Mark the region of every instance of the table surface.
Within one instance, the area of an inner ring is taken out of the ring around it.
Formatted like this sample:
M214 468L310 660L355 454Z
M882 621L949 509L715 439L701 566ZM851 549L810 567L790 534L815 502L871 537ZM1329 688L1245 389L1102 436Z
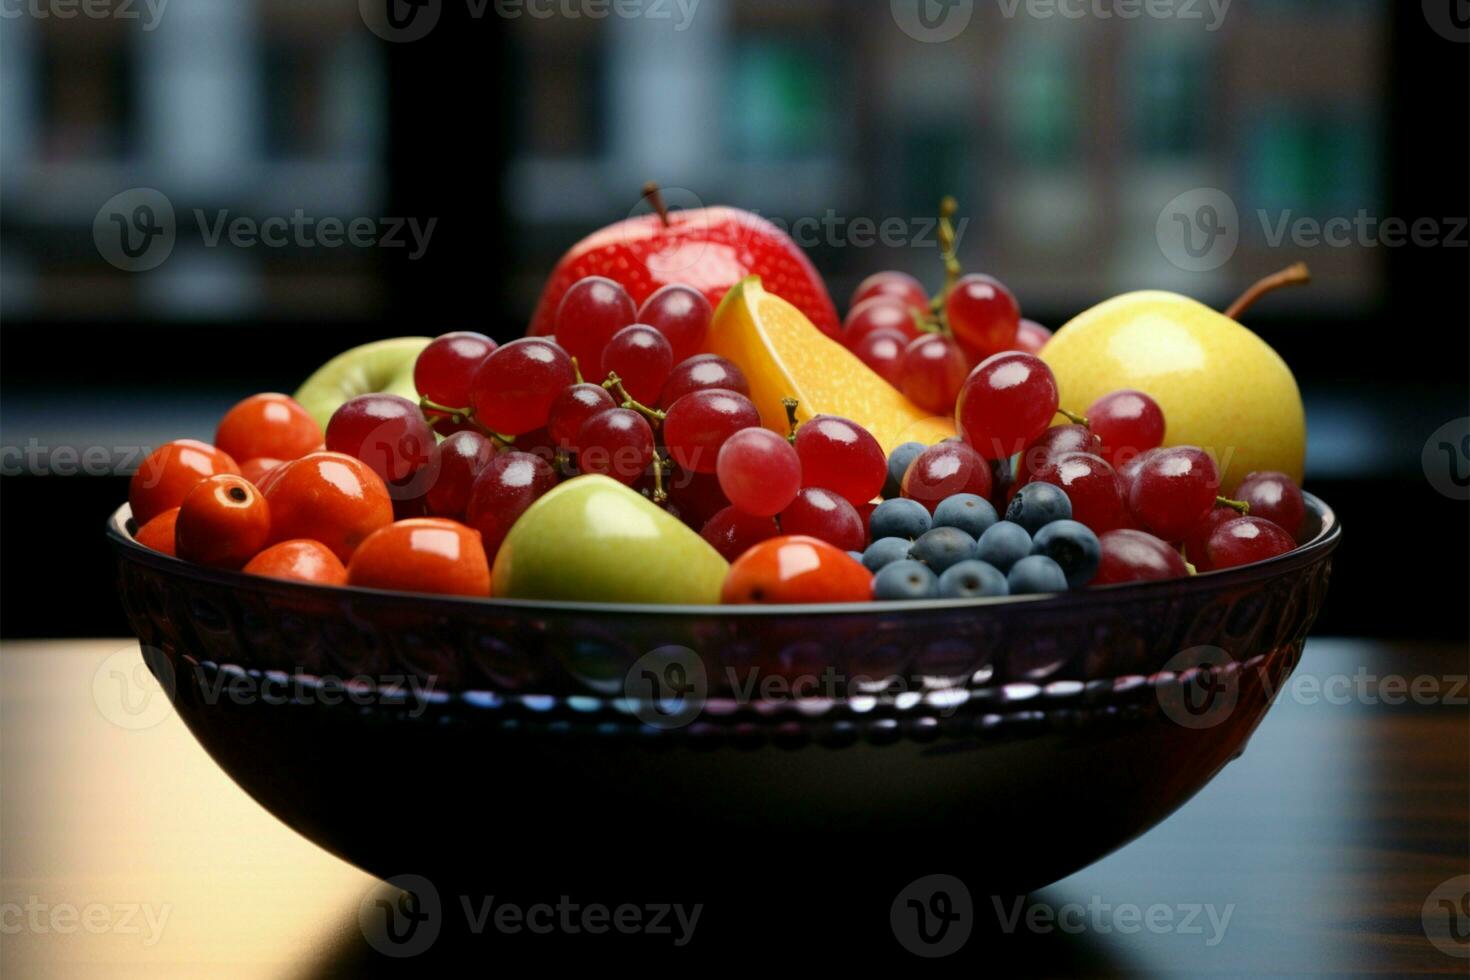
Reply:
M1310 641L1300 667L1244 753L1184 808L1133 845L1029 897L1026 910L976 896L975 914L1015 925L988 930L984 943L1009 943L1037 973L1056 975L1230 975L1307 973L1466 974L1470 961L1470 721L1466 649L1322 639ZM380 884L298 836L254 803L215 766L165 703L119 704L116 672L143 668L135 641L13 642L0 646L0 975L20 977L135 976L330 977L413 969L412 961L386 959L371 950L358 927L358 907ZM892 936L827 937L828 942L897 950ZM957 958L986 955L976 942Z

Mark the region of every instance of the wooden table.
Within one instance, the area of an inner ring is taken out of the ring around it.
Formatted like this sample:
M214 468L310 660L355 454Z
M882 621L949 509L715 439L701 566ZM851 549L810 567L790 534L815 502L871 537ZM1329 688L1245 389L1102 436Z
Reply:
M1016 907L975 895L976 934L951 961L1052 975L1371 973L1466 973L1470 966L1470 876L1470 841L1470 719L1466 650L1324 639L1310 642L1303 663L1243 755L1179 813L1124 850L1032 896L1009 932ZM418 971L424 964L383 957L368 946L357 923L360 903L379 886L374 879L319 850L259 808L217 768L167 707L110 703L110 672L142 664L132 640L13 642L0 647L0 973L7 977L329 976ZM888 935L812 937L814 946L836 959L852 948L866 965L918 963ZM730 963L755 950L700 950L697 933L685 957L706 954ZM544 937L547 955L559 952L555 935Z

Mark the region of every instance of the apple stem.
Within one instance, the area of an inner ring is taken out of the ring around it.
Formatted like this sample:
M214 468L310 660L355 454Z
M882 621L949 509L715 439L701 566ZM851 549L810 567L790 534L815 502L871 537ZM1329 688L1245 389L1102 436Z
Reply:
M1308 284L1311 280L1310 272L1305 262L1298 262L1287 268L1259 280L1248 289L1228 307L1224 314L1227 318L1236 319L1264 295L1284 287Z
M787 441L794 444L798 427L797 410L800 402L795 398L788 396L781 400L786 412L788 423L788 430Z
M658 184L654 181L647 181L643 188L643 197L648 200L660 218L664 227L670 227L669 212Z
M1245 501L1235 500L1222 496L1217 496L1216 501L1216 505L1228 507L1238 512L1243 516L1248 516L1250 509L1249 503Z
M1090 428L1090 420L1084 415L1078 414L1063 408L1059 407L1056 412L1067 418L1070 422Z
M620 403L620 407L634 410L645 416L651 422L656 425L662 422L666 416L666 412L646 406L630 396L616 372L609 372L607 379L601 384L604 389L611 391Z

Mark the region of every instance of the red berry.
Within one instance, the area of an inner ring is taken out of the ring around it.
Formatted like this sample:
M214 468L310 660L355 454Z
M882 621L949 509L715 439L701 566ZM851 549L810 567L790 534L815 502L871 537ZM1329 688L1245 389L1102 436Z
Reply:
M903 478L901 490L903 496L921 502L932 514L942 500L959 493L972 493L988 499L992 488L992 472L989 462L967 444L958 440L943 442L927 447L910 464Z
M725 389L749 397L750 387L740 368L725 358L711 354L700 354L677 363L659 396L659 408L666 410L681 397L693 391L709 389Z
M954 409L956 398L968 374L968 362L963 352L953 340L937 334L929 334L912 341L905 350L900 370L901 390L915 404L926 411L938 414L947 414Z
M606 378L613 373L617 374L629 395L636 401L646 404L653 402L659 395L672 370L673 364L673 352L669 340L656 329L645 324L633 324L615 333L604 348L601 363L602 378Z
M692 392L679 398L669 409L663 424L663 438L673 460L681 467L700 472L712 472L716 470L718 452L728 438L743 429L760 426L759 413L749 398L733 391L718 389L705 389Z
M1219 525L1210 536L1205 549L1212 569L1221 569L1240 566L1291 552L1296 546L1293 537L1273 522L1260 518L1246 516L1233 518Z
M1012 486L1013 491L1029 482L1037 472L1054 460L1067 453L1078 452L1100 455L1101 443L1092 430L1079 424L1068 424L1048 428L1029 443L1019 457L1017 473Z
M866 300L880 296L896 297L909 307L920 310L926 310L929 306L929 297L922 284L914 276L898 271L882 271L869 276L859 284L850 301L849 308L854 308Z
M955 417L967 442L989 460L1014 455L1049 427L1059 404L1058 386L1051 369L1035 355L1011 351L993 355L977 366L962 386Z
M870 332L852 348L853 352L872 370L895 388L901 387L902 361L908 341L907 337L895 330L885 328Z
M637 314L637 321L651 326L667 338L672 348L674 364L696 355L704 344L713 314L709 301L702 293L688 285L671 284L662 287L648 297Z
M630 487L642 477L652 462L654 454L654 436L648 420L639 412L624 408L609 408L593 415L583 422L576 437L577 462L581 472L608 476Z
M487 557L492 561L510 528L523 512L541 496L557 484L557 477L550 464L538 456L518 451L511 451L494 456L477 477L472 487L466 511L466 524L480 532Z
M1272 521L1294 537L1299 533L1305 516L1305 505L1300 488L1285 474L1272 471L1250 472L1237 486L1231 494L1232 498L1243 501L1249 505L1249 515Z
M578 362L584 372L594 372L600 368L603 349L614 334L635 321L636 308L632 299L620 284L606 277L590 276L575 282L563 296L558 308L554 333L558 343Z
M1182 543L1186 559L1195 566L1198 571L1206 571L1210 569L1207 547L1208 540L1218 526L1241 515L1238 511L1228 506L1218 505L1209 512L1204 519L1194 526L1185 536Z
M799 427L794 444L800 463L802 485L822 487L835 492L856 506L870 501L880 493L887 476L886 459L878 442L866 429L847 419L826 415L817 415Z
M1165 435L1165 420L1161 409L1155 400L1143 392L1124 388L1102 396L1089 407L1086 413L1090 428L1102 444L1101 455L1116 467L1121 466L1145 452L1161 446Z
M716 472L700 473L676 467L664 476L664 484L669 497L668 509L688 525L698 530L715 514L730 504L719 484Z
M1051 338L1052 332L1046 328L1030 320L1022 318L1020 322L1015 343L1012 349L1038 355L1042 349Z
M1219 492L1219 476L1214 462L1202 449L1186 446L1165 448L1150 455L1139 467L1129 487L1128 507L1147 529L1168 541L1180 541L1210 513Z
M972 357L978 360L1015 347L1020 319L1019 306L1013 294L997 280L987 275L968 274L958 280L946 298L946 318L957 342Z
M1098 570L1090 584L1094 586L1124 582L1158 580L1187 577L1188 569L1177 551L1164 541L1144 531L1123 528L1111 530L1100 535L1101 559Z
M878 296L854 306L845 320L841 341L850 349L854 349L869 335L879 330L892 330L910 339L918 338L922 334L915 321L915 312L901 300L890 296Z
M463 408L470 404L470 385L473 374L486 357L496 349L496 343L485 335L473 332L461 331L443 334L430 343L419 355L415 363L413 374L416 390L425 398L438 404L454 408Z
M460 431L449 436L436 446L428 467L434 476L425 493L427 507L434 516L461 519L468 504L471 489L477 476L495 455L495 447L491 440L476 431Z
M733 562L748 549L761 542L777 536L781 532L772 516L759 517L745 513L734 506L724 508L707 521L699 533L710 544L728 561Z
M862 519L851 503L831 491L814 487L802 488L791 504L780 514L779 521L782 533L786 535L803 535L813 537L846 551L862 551L867 545L867 532Z
M781 512L791 503L802 485L803 465L797 452L787 440L771 430L754 427L735 432L718 451L716 470L721 489L733 505L748 514L760 517L771 517Z
M564 388L575 383L575 373L569 356L561 346L542 338L521 338L500 347L488 356L476 371L471 381L470 400L479 422L497 432L507 435L517 435L546 426L551 405Z
M1129 526L1130 522L1121 479L1111 466L1100 457L1088 453L1072 452L1056 457L1033 475L1032 482L1048 482L1061 488L1071 501L1074 518L1100 535L1108 531Z
M577 434L582 424L586 419L603 410L617 407L614 399L600 384L580 383L564 388L556 397L550 407L547 428L551 437L557 445L566 448L574 448Z
M406 480L427 463L435 445L435 438L417 405L403 397L384 393L374 393L351 398L334 412L326 429L326 450L347 454L367 463L386 483L393 484Z

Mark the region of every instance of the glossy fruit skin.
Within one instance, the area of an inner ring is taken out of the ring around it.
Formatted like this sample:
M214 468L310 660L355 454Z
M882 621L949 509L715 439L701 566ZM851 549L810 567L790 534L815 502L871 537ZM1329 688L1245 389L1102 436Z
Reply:
M1041 555L1031 555L1020 560L1013 565L1007 574L1007 582L1011 595L1039 594L1061 592L1067 591L1067 578L1060 566L1051 558Z
M263 492L270 508L271 524L270 544L297 538L306 538L322 542L344 563L367 536L393 521L393 504L384 481L366 463L341 453L322 450L288 463L275 472Z
M1086 525L1099 535L1115 528L1130 526L1131 520L1124 495L1122 480L1109 464L1100 457L1091 454L1074 452L1061 455L1035 474L1032 482L1046 482L1061 488L1066 494L1072 506L1072 518Z
M871 514L869 520L871 536L874 540L891 537L914 540L926 533L934 524L927 507L917 501L899 497L883 501Z
M703 538L728 561L733 562L753 546L780 535L780 530L772 517L751 515L731 506L721 510L706 522L700 533Z
M700 529L717 513L731 504L719 484L716 473L698 473L675 467L665 478L665 486L669 496L667 508L693 529Z
M1085 525L1073 520L1063 519L1047 523L1033 536L1033 553L1051 558L1065 572L1068 588L1080 588L1091 582L1101 562L1101 545L1098 536Z
M782 535L757 544L732 563L722 588L721 602L725 604L770 604L862 602L871 598L871 573L843 550L821 540L801 535Z
M748 276L760 276L766 288L792 303L825 334L835 337L840 329L835 307L817 270L791 238L767 219L732 207L709 207L671 210L667 226L657 214L641 214L606 227L573 246L558 263L548 280L529 329L532 334L555 334L554 315L566 290L576 281L590 275L603 275L618 281L637 303L643 303L658 287L681 282L701 291L712 307L717 307L728 289Z
M791 504L801 487L803 480L803 465L797 450L783 437L767 429L755 427L736 432L720 447L717 457L716 474L725 497L735 506L747 514L762 518L772 518Z
M470 404L470 383L475 372L486 357L497 348L496 342L481 333L467 331L455 331L437 337L417 357L413 371L414 384L421 396L440 405L456 408L465 408Z
M872 274L862 280L856 288L849 302L849 309L855 308L858 304L877 296L889 296L897 298L909 307L920 310L926 310L929 305L929 297L922 283L913 276L903 272L890 270Z
M347 584L360 587L400 591L472 596L489 596L491 586L490 570L478 532L458 522L439 518L418 518L395 522L374 532L356 549L347 565Z
M468 504L471 489L477 476L496 454L495 444L488 438L473 429L452 434L435 447L429 468L432 473L432 481L425 492L425 502L432 515L462 520Z
M513 436L541 428L547 424L551 405L562 390L576 382L575 372L568 352L556 344L539 338L523 338L501 346L483 361L470 382L471 404L479 421L498 433Z
M1262 518L1247 516L1230 519L1216 527L1207 542L1206 551L1212 570L1218 570L1253 563L1288 553L1296 547L1294 538L1273 522Z
M428 463L435 445L434 435L418 406L407 399L397 395L374 393L350 399L334 413L327 427L326 450L353 456L365 462L389 485L401 484Z
M1211 457L1198 447L1176 446L1160 450L1142 463L1129 488L1128 507L1148 530L1167 541L1180 541L1209 514L1219 493L1219 474Z
M704 344L713 314L713 308L707 298L693 287L682 284L670 284L659 289L647 298L639 309L636 322L650 325L664 335L671 345L674 364L679 363L697 354Z
M556 397L550 406L547 427L550 435L561 448L574 449L578 431L585 420L598 412L616 407L616 402L610 393L599 384L579 383L564 388Z
M748 398L751 392L748 381L739 367L725 358L712 354L699 354L677 363L658 397L658 407L665 410L684 395L694 391L708 389L722 389L736 392Z
M141 526L134 535L134 539L139 543L155 551L172 556L176 556L175 541L175 530L179 509L175 507L155 516L152 520Z
M957 527L939 526L931 529L914 542L910 548L909 557L926 565L938 576L951 566L975 558L976 540Z
M1096 586L1126 582L1162 580L1187 577L1189 571L1179 553L1167 543L1147 532L1128 528L1121 528L1104 533L1099 538L1101 553L1098 569L1090 584Z
M751 400L735 392L722 389L702 389L683 396L670 407L663 423L663 438L672 459L681 467L699 472L715 472L717 465L718 452L728 438L740 430L760 426L760 416Z
M239 467L231 456L215 447L196 440L184 439L171 441L157 448L146 458L130 480L128 498L133 517L140 527L162 512L181 505L185 496L201 481L218 474L239 474Z
M791 504L779 514L779 523L784 534L808 536L826 541L843 551L861 551L866 547L868 539L866 526L852 504L838 494L822 488L807 487L801 489Z
M905 350L900 370L901 390L916 406L936 414L948 414L953 410L959 393L969 371L969 363L963 351L952 339L931 333L912 341Z
M239 464L240 474L259 488L264 489L266 478L274 471L284 464L285 460L263 457L256 457L244 461Z
M217 428L214 446L237 461L266 457L282 460L295 459L316 449L323 441L322 430L313 417L291 397L279 393L261 393L249 397L236 404L222 418Z
M887 463L878 441L863 428L850 420L829 415L818 415L800 425L793 445L800 460L802 485L822 487L834 491L855 505L866 503L879 495L887 476Z
M336 586L347 584L347 570L338 557L328 548L319 542L307 539L293 539L275 544L262 550L243 567L244 573L285 580Z
M1012 348L1016 343L1020 319L1019 305L1011 291L993 277L980 274L966 274L958 280L946 298L946 318L957 342L973 359L978 360Z
M1219 525L1242 515L1235 509L1222 505L1217 505L1197 524L1186 534L1182 542L1185 559L1201 572L1211 570L1207 549L1208 540Z
M660 332L649 325L638 323L624 328L613 335L602 352L601 377L605 379L614 373L618 375L629 395L638 402L648 405L657 399L674 366L673 349L668 339Z
M932 514L942 500L959 493L969 493L988 498L991 490L991 470L988 462L968 444L961 442L943 442L927 448L917 456L905 474L901 488L903 496L923 504Z
M976 539L999 519L996 509L986 498L967 493L953 495L940 502L933 515L933 525L955 527Z
M1020 488L1007 507L1004 519L1020 525L1033 535L1051 522L1072 519L1072 506L1070 500L1061 488L1051 483L1042 481L1029 484Z
M901 387L903 358L909 339L897 331L887 328L871 331L851 348L858 358L867 366L895 388Z
M1033 546L1031 536L1017 524L1005 520L998 522L986 531L977 542L975 557L995 567L1002 572L1007 572L1017 562L1031 553Z
M993 566L976 558L960 562L946 569L939 579L939 598L966 599L1006 596L1010 593L1006 576Z
M1103 396L1089 406L1086 414L1091 430L1101 442L1101 456L1117 467L1147 451L1161 446L1165 436L1165 418L1157 403L1145 393L1131 389L1123 389Z
M1060 456L1072 452L1082 452L1101 456L1102 444L1092 430L1080 424L1067 424L1048 428L1029 443L1018 459L1018 475L1012 486L1012 494L1031 481L1035 473Z
M554 333L558 344L582 367L584 376L599 382L605 378L605 374L599 376L604 350L614 334L635 322L637 306L620 284L604 276L590 276L573 283L562 298L557 309Z
M466 523L480 533L483 548L491 561L518 517L540 497L558 484L557 475L551 465L538 455L517 451L510 451L496 456L481 470L472 487L466 510Z
M1294 537L1298 534L1305 517L1305 506L1301 491L1289 477L1280 472L1254 472L1249 474L1235 487L1230 496L1234 499L1243 501L1249 505L1249 515L1272 521Z
M1039 354L1051 337L1052 331L1028 319L1022 318L1019 324L1013 349L1033 354Z
M175 526L175 555L184 560L221 568L240 568L267 544L272 527L271 510L265 497L254 484L239 475L221 474L209 478L194 487L181 503Z
M905 537L883 537L873 541L864 552L860 553L860 560L869 571L876 573L888 564L909 559L909 552L914 542Z
M872 582L872 598L876 601L910 601L937 598L939 593L938 578L932 569L918 561L906 559L887 564L874 575Z
M928 447L922 442L906 442L894 448L887 458L887 475L881 495L886 499L900 499L903 478L912 462Z
M916 323L914 310L900 299L890 296L878 296L854 305L845 319L841 340L849 349L856 350L865 339L880 331L889 331L905 338L905 343L919 338L923 334Z
M578 431L576 442L578 466L582 473L608 476L627 486L632 486L640 480L652 462L655 449L653 431L647 419L637 411L624 408L611 408L595 414L584 421Z
M977 365L962 387L956 407L957 424L966 441L989 460L1007 457L1019 452L1049 427L1059 404L1058 387L1050 369L1034 355L1011 351L995 354Z

